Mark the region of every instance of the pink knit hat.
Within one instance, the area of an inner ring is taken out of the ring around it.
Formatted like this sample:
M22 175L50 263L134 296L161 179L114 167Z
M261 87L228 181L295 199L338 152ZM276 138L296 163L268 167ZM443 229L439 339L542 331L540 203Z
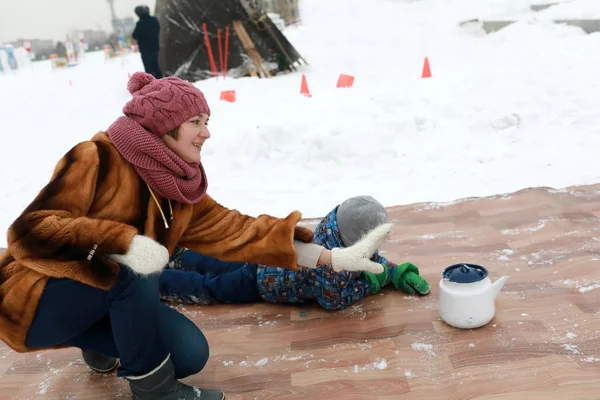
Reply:
M134 97L123 107L123 113L129 118L135 121L159 137L161 137L176 128L187 120L198 114L210 114L210 110L203 93L191 83L176 77L157 79L149 73L137 72L131 76L127 89Z

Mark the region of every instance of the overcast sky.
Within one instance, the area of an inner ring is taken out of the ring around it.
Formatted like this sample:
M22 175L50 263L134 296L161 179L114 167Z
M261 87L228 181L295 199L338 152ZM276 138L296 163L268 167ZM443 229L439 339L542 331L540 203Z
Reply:
M31 38L64 40L67 33L72 30L87 29L101 29L110 32L110 10L107 0L0 0L0 41L10 41L20 38ZM132 16L137 21L133 9L138 5L148 5L153 13L156 0L114 0L117 18Z

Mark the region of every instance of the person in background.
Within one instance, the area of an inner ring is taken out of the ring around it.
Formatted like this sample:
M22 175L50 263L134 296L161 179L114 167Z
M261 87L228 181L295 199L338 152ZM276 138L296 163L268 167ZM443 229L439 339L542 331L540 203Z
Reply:
M58 57L65 57L66 55L66 48L65 44L59 41L56 45L55 51Z
M157 18L150 15L150 11L147 6L139 5L134 10L139 19L132 34L132 38L137 41L138 46L141 56L145 71L158 79L163 77L160 69L158 56L159 52L159 43L160 25Z

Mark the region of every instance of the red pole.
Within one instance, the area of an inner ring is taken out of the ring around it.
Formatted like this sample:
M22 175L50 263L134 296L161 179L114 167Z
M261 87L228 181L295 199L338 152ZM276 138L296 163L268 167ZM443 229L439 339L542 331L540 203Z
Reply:
M224 79L225 77L227 72L228 56L229 33L229 26L226 26L225 43L224 65L223 73Z
M215 62L213 55L212 50L208 36L207 28L205 23L202 23L203 28L205 36L205 40L207 48L212 72L215 77L218 75L217 72Z
M218 29L218 42L219 50L220 68L221 72L223 72L224 66L223 51L222 47L221 34L221 29Z

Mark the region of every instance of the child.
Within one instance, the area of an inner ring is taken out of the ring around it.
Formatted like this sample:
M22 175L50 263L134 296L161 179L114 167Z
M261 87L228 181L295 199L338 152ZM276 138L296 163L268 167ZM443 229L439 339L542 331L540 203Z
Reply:
M409 294L428 294L430 285L420 276L417 267L410 263L396 265L375 252L371 260L384 265L384 272L379 274L368 272L334 272L330 265L321 266L316 269L303 268L297 271L248 263L222 261L179 247L173 254L167 268L162 272L159 282L162 299L191 304L240 303L260 301L298 303L314 300L324 309L333 311L343 309L369 295L374 295L390 282L396 289ZM387 210L371 196L359 196L348 199L335 208L319 223L314 232L314 242L329 249L352 246L374 227L388 222Z

